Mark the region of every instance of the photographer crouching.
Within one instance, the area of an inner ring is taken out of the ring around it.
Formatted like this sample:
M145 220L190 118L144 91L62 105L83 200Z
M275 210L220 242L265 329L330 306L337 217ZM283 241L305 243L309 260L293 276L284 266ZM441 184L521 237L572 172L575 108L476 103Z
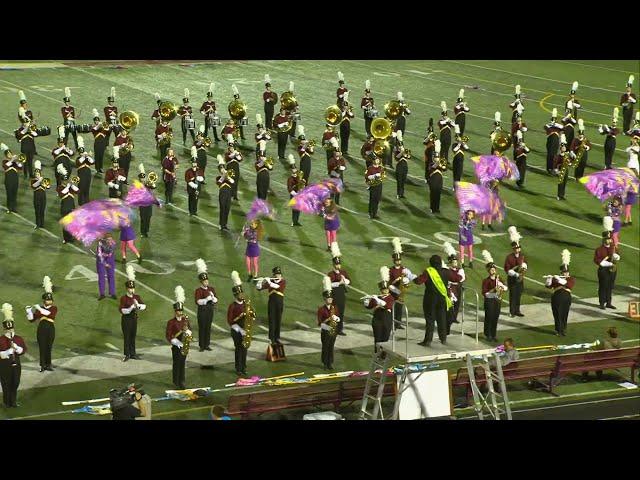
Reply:
M151 420L151 398L138 386L131 384L124 390L112 389L110 392L110 404L113 420Z

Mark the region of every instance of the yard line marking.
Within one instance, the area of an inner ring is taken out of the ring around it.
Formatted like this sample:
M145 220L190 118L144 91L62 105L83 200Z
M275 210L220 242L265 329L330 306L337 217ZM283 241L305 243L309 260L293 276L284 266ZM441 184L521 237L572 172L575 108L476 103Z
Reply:
M34 357L27 353L24 353L25 358L29 361L35 361L35 357Z
M104 345L110 349L115 351L119 351L119 349L117 347L110 343L105 343Z
M219 331L225 332L226 334L227 330L214 323L213 325L212 323L213 328L214 328Z
M562 405L554 405L545 407L517 410L513 412L521 412L536 411L553 409L584 405L602 403L631 399L640 398L640 396L630 396L628 397L622 397L618 398L597 400L591 401L574 403Z
M73 356L79 356L79 354L74 351L70 348L67 348L64 350Z
M640 291L640 288L637 287L632 285L628 285L628 287L638 291Z
M538 300L542 301L546 301L548 300L537 296L532 296L532 298Z
M615 420L619 419L632 418L640 416L640 414L632 414L630 415L626 415L614 417L601 418L597 420Z
M636 74L636 72L621 70L608 67L604 67L596 65L585 64L576 62L565 61L561 60L552 60L552 62L571 64L576 65L602 69L610 71L612 71L629 74Z
M296 321L295 324L301 327L306 329L310 329L311 327L299 321Z
M40 414L25 416L21 417L7 418L4 420L19 420L37 418L55 415L70 413L72 413L72 410L64 410L66 411L61 411L44 413Z
M264 331L268 332L269 330L268 328L262 325L258 325L259 328Z

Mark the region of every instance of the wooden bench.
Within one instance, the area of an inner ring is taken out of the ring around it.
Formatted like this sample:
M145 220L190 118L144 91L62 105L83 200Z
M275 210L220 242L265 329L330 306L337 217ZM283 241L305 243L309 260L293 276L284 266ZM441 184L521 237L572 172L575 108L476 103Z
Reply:
M350 379L341 379L337 381L325 382L314 384L302 384L289 387L274 387L267 390L262 390L251 392L234 394L229 399L227 411L231 415L240 415L242 419L246 419L249 415L255 414L259 415L265 413L305 407L315 407L331 404L336 411L345 403L349 405L356 401L361 401L363 396L366 382L366 376ZM396 396L396 381L395 376L388 376L385 381L384 396Z

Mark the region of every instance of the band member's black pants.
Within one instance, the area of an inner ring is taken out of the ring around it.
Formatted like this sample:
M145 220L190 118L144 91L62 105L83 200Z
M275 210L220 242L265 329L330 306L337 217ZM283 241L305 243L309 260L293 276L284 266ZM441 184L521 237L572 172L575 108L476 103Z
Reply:
M75 144L76 150L78 149L77 133L75 129L73 129L66 127L65 130L64 142L66 143L70 132L72 136Z
M265 128L270 129L273 127L274 105L272 102L265 102L264 104L265 122Z
M109 198L120 198L121 196L121 190L122 186L123 185L119 184L120 188L118 189L113 188L109 188L108 191Z
M134 312L121 316L121 327L124 339L124 355L127 357L131 357L136 355L136 346L135 344L137 332L137 315Z
M292 224L294 225L299 224L300 211L293 209L292 210ZM295 196L291 195L290 194L290 198L292 198Z
M44 228L44 219L46 208L46 192L43 190L37 189L39 190L34 191L34 201L33 199L35 214L35 220L36 226L40 228Z
M197 214L198 202L198 191L189 187L187 188L188 198L188 206L189 212L192 216Z
M403 115L401 115L396 119L395 130L399 130L402 131L403 137L404 137L406 125L406 117Z
M460 135L463 135L464 133L466 122L466 114L462 113L456 116L454 121L459 127L460 131Z
M558 135L553 134L546 137L546 170L550 173L554 168L554 158L558 151L559 145L559 139Z
M237 191L238 193L238 186L240 179L240 171L239 164L237 161L227 162L227 169L233 170L234 174L234 182L231 186L232 196L233 199L238 200Z
M172 352L172 374L173 384L179 389L183 389L185 386L185 376L186 356L182 355L181 349L172 344L171 350Z
M234 343L235 353L235 366L236 372L245 372L246 370L247 349L242 345L243 337L238 331L231 329L231 335Z
M268 170L264 169L259 171L256 178L257 196L259 199L266 200L268 193L270 181L270 175Z
M524 184L526 172L527 164L526 159L527 159L526 155L522 155L516 158L516 165L518 169L520 177L516 182L517 186L521 186Z
M125 173L125 177L127 177L128 179L131 161L132 157L130 152L125 154L119 156L119 167L123 169Z
M219 193L219 223L220 227L227 227L227 224L230 210L232 193L231 188L227 187L221 187Z
M33 178L34 176L33 161L34 155L33 151L26 151L28 152L21 151L26 157L26 159L23 166L24 178ZM20 146L23 147L23 145Z
M284 159L285 157L285 153L288 136L288 132L278 132L277 135L278 155L279 159Z
M575 169L575 173L574 174L576 179L578 179L584 176L585 166L586 168L588 157L588 151L585 151L580 161L577 165Z
M4 182L6 190L7 202L7 207L9 211L13 212L17 212L18 177L18 173L12 171L5 174L5 180Z
M330 148L325 151L326 155L327 163L328 165L328 163L332 157L335 150L332 148Z
M622 108L623 120L623 132L626 132L630 130L633 117L633 109L634 111L633 105L628 106L630 107L624 107Z
M373 120L374 119L367 116L366 115L365 113L365 119L364 117L365 125L365 130L368 137L371 133L371 124Z
M391 311L389 312L384 308L379 308L374 311L372 322L372 326L375 344L388 341L391 335L393 319L392 321Z
M6 407L16 406L17 398L17 391L20 383L21 373L21 366L16 355L16 365L12 365L12 358L0 360L0 384L2 388L3 396L3 402Z
M443 181L442 175L438 173L434 173L428 178L430 197L430 208L433 213L439 213L440 200L441 196Z
M207 156L206 151L202 149L198 149L197 156L197 164L198 168L202 170L204 175L204 173L207 165Z
M269 338L273 344L280 339L280 334L284 303L284 297L275 293L269 294L268 309L269 333Z
M402 324L402 319L404 308L404 303L402 303L397 300L396 300L393 305L394 322L396 326L396 328L400 325Z
M104 156L107 144L107 140L106 137L103 137L95 139L94 144L95 163L97 172L101 173L103 172Z
M397 194L400 198L404 196L404 189L408 173L408 166L406 161L402 160L397 163L395 172L397 185Z
M330 335L328 331L329 330L321 329L321 345L322 343L321 360L325 367L330 368L334 360L334 347L336 339L336 335Z
M500 315L501 303L500 299L490 298L484 298L484 334L486 339L492 339L496 337L498 319Z
M614 273L610 271L610 267L598 267L598 290L599 304L600 306L611 305L612 297L612 293L614 281Z
M516 278L509 275L507 280L509 295L509 310L511 315L514 315L520 312L521 298L523 290L523 282Z
M44 320L40 320L37 329L37 340L39 348L39 363L42 368L51 367L52 363L51 357L52 353L52 348L55 338L55 327L54 323Z
M60 212L61 218L72 212L75 208L75 201L72 196L67 198L63 199L62 198L61 203ZM68 243L72 243L74 241L74 237L67 230L63 228L63 240Z
M568 180L569 174L568 167L567 170L562 181L563 182L558 183L557 192L557 196L562 199L565 198L566 185Z
M448 156L451 145L451 133L449 128L446 128L440 132L441 152L440 157L448 160Z
M212 304L208 304L206 305L198 305L197 317L198 323L198 338L199 348L203 349L210 347L211 331L214 309Z
M345 156L348 152L348 149L350 133L350 121L343 121L340 125L340 137L341 151Z
M191 135L193 143L195 143L195 129L187 129L185 125L183 123L182 128L183 144L186 144L187 131Z
M337 332L343 332L344 328L345 320L346 298L346 287L342 285L336 288L332 288L332 295L334 304L337 308L339 313L338 314L341 320L337 325Z
M606 169L610 169L612 165L612 162L615 151L616 145L616 137L607 135L604 145L605 167Z
M455 302L453 302L452 308L447 311L447 334L450 334L450 331L451 325L457 321L457 317L459 312L460 304L461 299L460 298Z
M303 173L303 177L306 183L304 184L308 185L311 168L311 159L310 155L303 155L300 160L300 169Z
M423 313L426 323L424 342L430 343L433 338L435 323L437 326L438 336L441 342L445 342L447 335L447 319L446 300L440 295L433 300L427 295L423 295Z
M564 130L567 146L569 146L572 144L575 134L574 128L572 127L566 127Z
M382 183L377 185L369 187L369 216L372 218L377 216L378 209L382 194Z
M205 116L205 130L204 134L207 138L210 127L213 131L214 135L214 140L216 141L220 141L219 137L218 136L217 129L215 126L211 125L210 120L208 116Z
M162 164L163 161L167 154L168 149L170 148L170 144L167 144L163 145L159 145L160 157L160 163Z
M455 155L452 162L453 180L455 182L461 180L463 172L463 168L464 156L460 154L461 155Z
M562 333L566 332L568 315L572 301L571 293L563 289L558 289L552 294L551 303L552 311L554 319L555 331L558 333Z
M140 218L141 234L147 236L149 232L151 218L152 216L152 206L145 206L143 207L139 207Z
M173 192L174 190L175 182L169 182L165 181L164 183L165 187L165 202L168 203L172 203L173 201Z
M83 167L78 170L78 175L80 179L79 186L78 184L79 189L78 200L78 205L82 205L89 202L89 196L92 176L89 167Z
M294 119L292 122L292 128L288 131L290 138L291 136L292 142L296 137L297 123Z

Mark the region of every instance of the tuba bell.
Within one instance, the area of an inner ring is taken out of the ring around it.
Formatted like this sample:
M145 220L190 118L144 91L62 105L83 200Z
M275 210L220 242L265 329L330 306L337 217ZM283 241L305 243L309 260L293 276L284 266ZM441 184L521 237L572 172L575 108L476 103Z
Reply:
M169 123L171 121L177 116L178 108L175 104L169 101L165 101L160 104L158 108L159 113L161 118Z
M50 188L51 184L51 179L49 178L44 178L42 181L41 185L46 189Z
M380 157L384 155L386 152L389 146L388 142L383 138L379 138L375 141L373 150L376 156Z
M75 175L71 177L71 182L72 184L77 186L80 182L80 177L76 175Z
M130 131L134 130L138 126L139 122L139 116L136 112L132 111L124 111L119 116L119 122L125 130Z
M245 103L238 99L235 99L229 103L228 107L228 111L231 118L238 122L242 119L246 117L247 108Z
M332 105L325 110L325 119L326 123L331 125L336 126L341 123L341 119L342 113L340 109L337 105Z
M392 126L390 120L386 118L382 118L378 117L372 121L370 128L371 134L374 138L379 139L386 139L391 135L392 131Z
M500 152L501 153L508 149L511 146L512 140L511 134L509 134L500 129L495 132L494 138L492 142L492 149Z
M289 111L295 110L298 105L297 101L293 92L289 91L285 91L282 95L280 99L281 107Z
M402 114L402 108L400 102L397 100L393 100L385 104L384 109L385 107L385 116L390 120L394 120Z
M156 188L156 184L158 179L157 173L155 172L150 172L147 176L147 180L145 184L148 187L152 188Z

